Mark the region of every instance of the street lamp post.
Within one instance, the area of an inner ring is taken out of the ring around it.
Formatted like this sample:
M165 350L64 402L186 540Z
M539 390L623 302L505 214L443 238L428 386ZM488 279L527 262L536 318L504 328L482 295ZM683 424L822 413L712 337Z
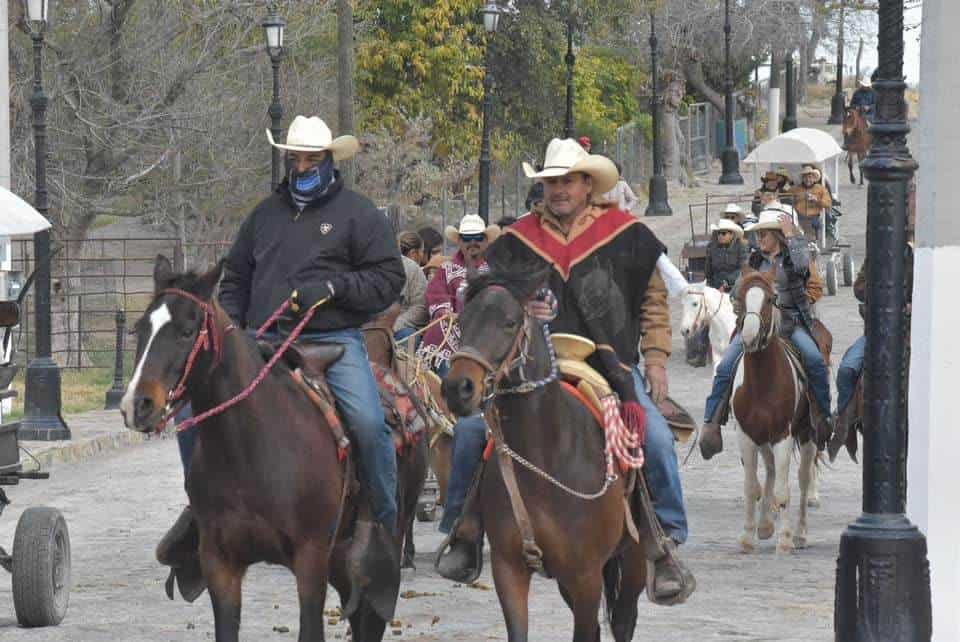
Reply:
M864 376L863 513L842 535L837 564L835 615L835 640L846 642L882 640L886 642L929 641L932 634L931 593L926 538L905 516L907 433L906 387L906 266L908 186L918 167L907 146L908 125L903 74L903 0L879 0L879 80L873 84L877 92L876 118L871 129L873 144L861 167L869 180L868 194L866 351Z
M725 81L724 85L725 93L725 124L726 146L721 155L722 171L719 181L721 185L742 185L744 180L739 171L739 154L734 141L734 123L735 111L733 93L733 83L730 57L731 39L731 30L729 4L729 0L724 1L725 72Z
M787 54L785 64L786 88L786 115L783 122L782 132L785 133L797 127L797 93L795 70L792 51Z
M271 6L267 17L262 24L265 36L267 52L271 61L273 81L273 96L268 111L271 122L271 133L275 141L281 140L282 132L282 120L284 112L280 97L280 66L283 56L285 20L279 16L276 2L272 2ZM271 190L275 190L281 181L280 170L281 165L280 150L275 147L271 147Z
M567 25L567 52L565 56L565 60L567 73L566 80L566 111L564 133L564 139L574 138L574 71L576 59L573 48L573 34L574 28L573 21L574 19L572 13L568 18Z
M485 56L483 109L482 114L482 136L479 169L478 213L485 223L489 222L490 165L490 125L492 102L492 76L490 50L493 36L496 32L500 16L500 10L496 2L490 0L482 10L484 26L487 37Z
M668 216L673 214L668 202L667 184L663 172L663 166L660 136L660 99L658 91L657 42L655 26L655 15L653 10L650 10L650 35L649 42L651 50L651 74L652 92L650 104L653 134L653 173L649 182L649 202L645 212L645 216Z
M835 82L836 84L836 90L831 102L831 112L827 122L830 124L842 124L845 108L845 97L843 91L843 73L844 55L845 27L844 23L845 17L845 0L840 0L839 22L838 29L837 51L836 74Z
M34 235L35 278L35 336L36 354L26 368L24 414L19 431L19 439L48 441L71 439L71 434L61 415L61 375L59 367L52 357L51 284L51 238L49 229ZM46 159L47 153L45 113L48 101L42 86L42 54L44 35L49 15L49 0L25 0L25 13L33 42L34 58L34 88L31 100L35 144L36 168L35 209L47 219L49 206L46 182Z

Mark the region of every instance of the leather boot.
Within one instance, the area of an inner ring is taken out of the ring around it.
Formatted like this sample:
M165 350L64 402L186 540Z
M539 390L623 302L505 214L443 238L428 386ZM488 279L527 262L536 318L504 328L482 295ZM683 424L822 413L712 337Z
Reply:
M156 558L160 563L172 567L165 585L165 590L169 599L174 600L174 585L176 585L183 599L191 604L206 590L206 584L199 561L199 531L190 506L186 506L170 530L159 541L156 551Z
M435 563L435 569L442 577L457 582L469 584L476 581L481 574L483 562L483 550L484 532L479 513L479 502L475 501L475 494L472 490L464 507L462 516L457 520L448 536L439 549Z
M400 579L401 547L400 538L389 527L363 516L356 521L351 543L346 554L346 563L347 573L351 586L349 602L343 608L344 617L348 618L356 612L362 600L367 602L378 616L388 621L393 618L397 598L399 593Z
M667 540L664 545L666 554L654 563L653 588L651 595L651 600L658 604L667 605L673 605L683 603L694 591L696 587L696 582L692 573L679 558L677 552L677 544L672 540Z
M715 421L711 421L704 424L702 428L702 432L699 444L701 454L704 460L709 460L715 455L722 451L723 447L721 431L721 427L719 423Z

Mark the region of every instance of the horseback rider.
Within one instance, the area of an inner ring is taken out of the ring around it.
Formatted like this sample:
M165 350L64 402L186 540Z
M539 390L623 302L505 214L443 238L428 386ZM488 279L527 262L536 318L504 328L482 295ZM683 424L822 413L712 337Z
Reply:
M389 223L371 201L346 187L334 163L353 157L360 147L355 137L347 135L334 139L327 125L318 117L297 116L291 124L284 144L276 142L267 130L270 145L287 152L288 175L271 195L257 205L244 221L228 254L219 294L219 304L239 327L253 333L288 299L296 316L318 304L325 303L300 334L300 343L335 343L345 347L344 355L326 370L326 380L335 397L337 409L348 427L359 456L360 478L374 519L360 518L354 536L360 547L391 546L400 533L397 522L397 465L391 429L386 424L377 387L369 362L360 326L399 299L405 280L404 268ZM188 466L199 426L178 434L185 474L189 474ZM282 329L287 330L296 318L282 319Z
M801 171L802 183L792 188L794 207L798 214L802 231L810 240L819 241L818 236L821 226L821 214L832 206L833 202L830 194L826 187L821 183L822 175L819 169L811 165L804 165Z
M859 108L868 122L872 120L877 98L875 89L873 89L871 80L864 78L858 80L858 87L851 98L849 108Z
M815 425L819 438L824 441L832 432L829 374L824 358L812 336L813 319L810 308L822 295L823 286L806 244L790 215L778 209L762 212L758 223L751 228L756 234L760 250L753 252L749 260L749 266L756 270L775 272L778 301L781 317L781 336L788 337L800 354L809 380L815 403L811 409L817 418ZM710 394L706 401L705 417L700 447L704 459L709 459L722 450L721 424L728 402L735 370L744 350L739 332L731 343L717 369ZM735 293L740 282L733 287Z
M589 154L574 140L553 139L547 149L543 172L524 164L527 176L544 182L545 202L505 231L495 246L521 265L544 259L552 266L547 288L528 307L528 314L541 321L550 321L553 330L585 336L598 343L599 367L620 396L627 425L646 412L645 468L656 515L669 540L665 545L669 553L655 563L654 601L665 601L693 590L693 577L676 555L676 547L687 540L687 522L672 432L655 404L665 400L668 386L666 363L672 348L667 289L656 265L665 248L640 220L600 199L615 185L619 176L613 163L603 156ZM455 525L436 565L444 577L456 580L468 577L477 566L477 547L470 534L460 534ZM464 494L481 459L484 441L481 432L473 441L473 452L456 454L448 492L448 511L463 499L451 499L455 489ZM442 530L449 528L457 515L445 516ZM645 357L643 375L638 365L640 353ZM471 502L464 512L472 512L478 502Z

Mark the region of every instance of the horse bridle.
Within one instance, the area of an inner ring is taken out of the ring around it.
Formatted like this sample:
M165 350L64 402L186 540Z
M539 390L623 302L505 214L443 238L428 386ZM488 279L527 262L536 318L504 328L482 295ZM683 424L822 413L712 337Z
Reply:
M701 297L703 300L701 307L698 311L696 318L695 316L693 327L698 329L701 313L707 309L706 292L690 292L692 295ZM723 299L724 293L721 293L721 298L715 311L709 317L705 316L702 323L709 324L715 318L723 304Z

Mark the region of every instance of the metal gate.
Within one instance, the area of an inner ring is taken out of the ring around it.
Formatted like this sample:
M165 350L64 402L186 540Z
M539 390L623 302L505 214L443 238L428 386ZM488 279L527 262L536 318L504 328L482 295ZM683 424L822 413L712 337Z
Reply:
M694 103L688 105L686 121L686 129L688 150L688 157L691 169L695 174L702 175L709 172L712 155L711 148L711 112L712 106L708 103Z

